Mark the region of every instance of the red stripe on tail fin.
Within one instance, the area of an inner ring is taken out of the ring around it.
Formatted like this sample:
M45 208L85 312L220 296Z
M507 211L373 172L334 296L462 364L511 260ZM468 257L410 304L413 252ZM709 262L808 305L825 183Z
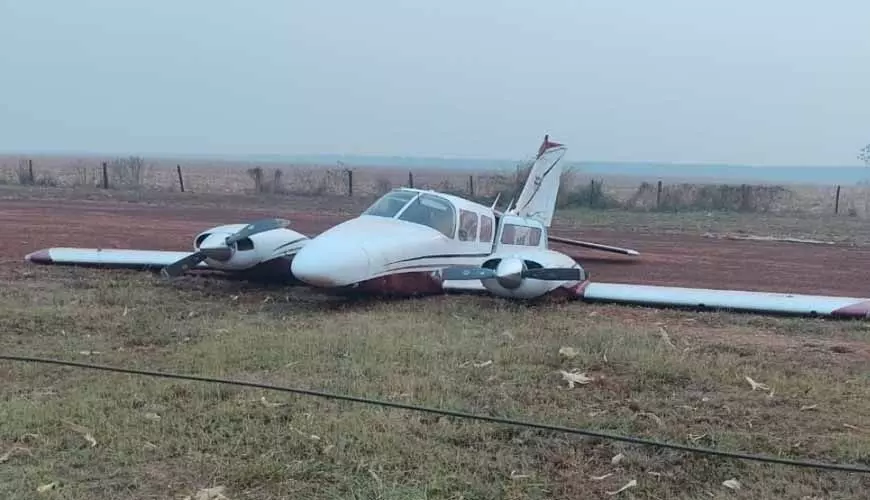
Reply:
M563 146L563 144L549 141L549 134L546 134L543 142L539 148L537 158L539 158L548 150L552 148L559 147Z

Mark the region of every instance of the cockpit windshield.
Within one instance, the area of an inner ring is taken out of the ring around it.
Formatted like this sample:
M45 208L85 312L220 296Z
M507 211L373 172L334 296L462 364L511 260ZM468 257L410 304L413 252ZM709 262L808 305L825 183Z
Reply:
M453 238L455 230L455 214L454 209L451 203L443 198L432 195L423 194L411 203L398 218L401 220L421 224L437 230L446 236Z
M455 232L455 211L453 205L448 201L440 197L424 193L417 198L418 192L410 191L396 190L385 195L363 212L364 215L370 215L393 218L401 212L398 219L427 226L437 230L443 234L452 238ZM409 204L408 202L413 199L415 200ZM406 209L401 211L407 205Z
M412 191L405 191L397 190L386 194L376 201L376 202L363 212L363 215L371 215L392 218L413 198L418 194Z

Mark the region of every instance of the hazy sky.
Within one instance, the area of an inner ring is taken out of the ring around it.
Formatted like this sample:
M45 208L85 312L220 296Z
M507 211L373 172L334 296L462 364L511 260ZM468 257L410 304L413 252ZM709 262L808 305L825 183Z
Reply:
M291 0L0 0L0 151L69 150L115 153L274 154L343 153L519 158L532 156L545 132L569 146L569 160L618 160L691 161L766 164L858 164L856 154L870 139L870 8L868 0L654 1L509 0L365 1Z

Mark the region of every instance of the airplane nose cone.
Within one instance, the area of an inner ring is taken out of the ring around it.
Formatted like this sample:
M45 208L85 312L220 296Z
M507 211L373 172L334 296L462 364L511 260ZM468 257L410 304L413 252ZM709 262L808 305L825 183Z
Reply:
M350 245L325 245L320 242L313 241L299 251L294 258L291 265L291 271L296 278L312 286L321 287L338 287L350 285L364 280L368 277L370 268L369 256L362 247Z

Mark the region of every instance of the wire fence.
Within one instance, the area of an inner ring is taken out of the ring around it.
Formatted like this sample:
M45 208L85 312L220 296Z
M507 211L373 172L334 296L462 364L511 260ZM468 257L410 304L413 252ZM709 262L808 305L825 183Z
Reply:
M529 168L528 164L516 166L513 170L476 172L432 169L405 170L396 168L302 165L251 166L242 164L194 163L189 165L148 162L141 157L132 156L98 161L77 160L71 163L19 157L14 165L0 163L0 184L53 188L148 190L152 191L227 194L260 194L294 196L344 196L354 198L374 198L396 187L405 186L442 191L490 203L498 197L505 203L518 194ZM870 216L870 185L781 185L738 183L674 182L659 179L645 180L590 177L581 171L570 170L563 174L559 207L583 207L587 209L679 212L718 211L753 213L839 215L858 217Z

